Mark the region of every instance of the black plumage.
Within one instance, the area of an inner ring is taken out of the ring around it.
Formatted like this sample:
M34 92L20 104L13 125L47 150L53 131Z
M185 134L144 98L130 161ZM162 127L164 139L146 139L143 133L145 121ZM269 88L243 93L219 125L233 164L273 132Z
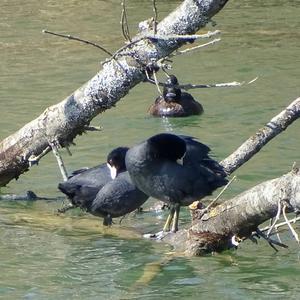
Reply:
M125 155L128 149L124 147L119 147L110 152L107 158L107 163L88 169L83 169L75 171L66 182L61 183L57 186L61 191L67 195L73 205L81 208L94 215L99 216L104 218L103 225L110 225L112 222L112 218L122 216L133 211L141 206L149 197L135 187L125 167Z
M211 192L227 183L226 174L220 164L209 156L210 148L191 137L187 136L180 136L167 133L163 133L154 136L143 142L129 149L126 155L126 167L135 185L145 193L170 205L171 209L170 215L165 225L164 230L166 231L170 230L170 224L174 215L172 231L177 231L178 227L178 217L180 206L185 206L191 204L194 200L198 200L213 193Z

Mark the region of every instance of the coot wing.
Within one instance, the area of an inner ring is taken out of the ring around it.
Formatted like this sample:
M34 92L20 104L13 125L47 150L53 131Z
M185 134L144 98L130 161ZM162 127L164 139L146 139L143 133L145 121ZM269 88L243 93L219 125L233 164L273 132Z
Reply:
M113 217L117 217L122 216L133 211L141 206L148 198L148 196L139 190L132 182L128 172L120 173L117 178L110 182L105 185L98 193L93 201L90 211L92 214L97 215L103 216L109 213Z
M210 152L210 148L204 144L196 140L194 137L182 135L178 135L185 141L186 145L186 152L183 159L183 163L186 164L194 164L203 160L209 157L208 154Z

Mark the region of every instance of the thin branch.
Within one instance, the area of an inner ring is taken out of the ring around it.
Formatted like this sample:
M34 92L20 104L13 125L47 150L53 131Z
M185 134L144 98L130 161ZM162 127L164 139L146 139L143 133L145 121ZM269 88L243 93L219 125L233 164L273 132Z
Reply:
M103 127L99 126L84 126L84 130L87 131L102 131L103 129Z
M274 244L278 246L285 248L288 248L288 246L280 242L270 238L263 233L259 228L257 228L256 233L267 241L268 241L269 245L276 251L279 251L274 247L273 243Z
M46 30L41 31L44 33L45 33L60 37L81 42L86 44L91 45L103 51L110 56L111 56L111 58L106 60L105 62L111 61L113 59L118 65L122 70L122 71L126 73L126 71L123 66L122 66L118 60L116 60L113 54L101 46L95 43L76 37L70 35L66 35L53 32Z
M277 228L287 225L288 223L290 224L295 223L300 220L300 216L296 217L292 219L279 223L275 225L275 229L277 230ZM260 230L263 232L269 230L270 226L267 226L262 229ZM273 234L275 234L274 232Z
M290 223L286 215L286 210L287 206L286 203L284 203L282 211L283 212L283 216L292 234L298 243L299 245L299 239L298 235Z
M180 55L193 53L194 52L199 49L203 48L207 46L212 45L222 40L220 39L222 38L217 38L219 39L214 39L214 40L204 44L199 45L194 47L179 51L179 50L176 51L168 56L169 58Z
M153 32L155 36L157 33L157 22L158 16L156 4L156 0L152 0L153 8L154 15L153 26Z
M228 188L232 183L235 179L236 181L236 176L233 176L233 177L221 191L216 198L212 201L210 203L204 210L204 212L207 212L211 206L215 204L221 196Z
M126 11L126 1L124 0L121 3L122 6L121 21L122 32L125 39L127 41L131 42L130 34L128 24L127 14Z
M81 42L86 44L91 45L101 50L110 56L112 56L114 55L103 47L95 43L91 42L87 40L81 39L81 38L69 35L66 35L53 32L46 30L41 31L44 33L45 33L60 37Z
M158 81L156 76L156 72L153 72L153 78L154 78L157 89L160 94L161 96L162 94L162 93L159 87Z
M58 148L55 142L49 142L50 147L51 145L52 151L54 155L57 160L58 165L64 181L67 181L68 179L68 177L66 169L63 161L62 158L59 153Z
M192 89L203 88L225 88L232 87L243 86L244 84L248 84L252 83L257 80L258 77L255 78L247 83L243 82L235 82L237 81L225 83L207 84L184 84L178 85L178 88L186 90ZM147 78L147 81L152 84L157 84L160 86L165 86L166 84L162 82L156 82L150 78Z
M272 231L280 217L281 211L281 200L279 200L278 203L278 208L277 213L273 222L273 225L272 223L266 235L269 237Z
M65 146L65 148L69 156L72 156L72 154L68 146Z
M238 81L224 83L208 84L198 84L200 85L191 84L179 85L179 88L187 90L191 89L202 88L220 88L234 87L241 86L245 84L250 84L254 82L258 79L258 76L247 83L243 82L236 82Z
M37 156L33 155L31 155L28 159L29 165L30 167L35 164L38 164L39 160L51 150L51 147L49 146L45 148L42 152L42 153Z

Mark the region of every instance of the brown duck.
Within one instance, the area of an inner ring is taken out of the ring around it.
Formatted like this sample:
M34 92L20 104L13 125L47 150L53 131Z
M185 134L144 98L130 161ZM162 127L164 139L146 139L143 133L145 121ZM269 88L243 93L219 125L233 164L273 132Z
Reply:
M170 75L165 84L163 91L163 95L158 97L148 110L148 113L153 116L160 117L184 117L192 115L200 115L203 111L203 107L199 102L195 101L193 97L188 93L182 92L178 85L178 81L175 75Z

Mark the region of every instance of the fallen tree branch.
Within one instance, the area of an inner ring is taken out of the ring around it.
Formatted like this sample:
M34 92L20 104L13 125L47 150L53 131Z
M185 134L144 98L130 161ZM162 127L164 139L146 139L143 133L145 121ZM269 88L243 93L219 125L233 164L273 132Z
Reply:
M76 136L83 133L85 128L96 115L112 107L136 85L145 79L144 66L164 58L184 44L185 40L172 39L168 40L142 40L130 48L142 65L129 54L118 58L118 63L113 60L106 63L101 71L85 84L61 102L46 109L39 117L27 124L18 131L5 139L0 144L0 186L4 186L11 180L18 177L23 173L29 170L29 156L39 156L48 146L48 141L57 141L63 147L69 145ZM193 34L206 25L209 20L224 7L228 0L184 0L181 5L157 25L157 34L161 36L178 35L189 35Z
M235 247L232 243L232 237L236 236L243 240L251 236L253 231L256 231L259 225L276 215L278 206L278 201L284 199L289 202L288 212L297 212L300 208L300 174L298 170L292 171L278 178L264 182L217 206L205 214L199 214L200 219L193 219L193 225L188 229L181 230L177 233L167 235L163 240L175 247L177 251L182 251L189 255L202 255L207 253L229 249Z

